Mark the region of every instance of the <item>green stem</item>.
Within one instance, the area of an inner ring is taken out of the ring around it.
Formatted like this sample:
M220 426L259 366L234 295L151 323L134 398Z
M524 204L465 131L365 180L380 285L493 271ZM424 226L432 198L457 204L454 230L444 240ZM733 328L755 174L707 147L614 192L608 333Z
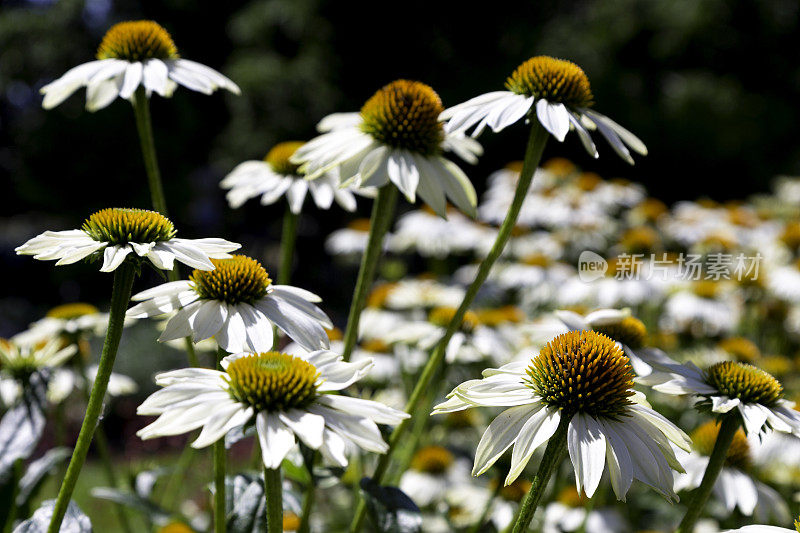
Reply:
M423 369L405 408L406 413L415 413L434 377L444 362L445 350L451 338L461 325L464 316L487 277L492 267L501 254L512 233L535 172L540 160L549 134L538 122L533 120L522 169L512 203L500 228L493 246L481 264L474 280L468 288L461 304L454 315L444 335L435 348ZM380 483L389 465L394 450L401 441L412 420L408 418L400 422L391 434L388 452L381 456L372 478L376 483ZM356 533L362 530L367 505L362 498L357 505L356 512L350 527L350 533Z
M153 208L165 216L168 216L165 198L156 154L148 99L144 87L140 86L134 93L133 105L138 133L150 191Z
M516 520L511 533L521 533L527 530L543 493L551 476L560 463L566 449L566 438L571 416L565 416L562 410L562 415L558 428L550 439L546 448L537 473L533 479L529 491L521 503Z
M692 493L688 509L677 530L678 533L691 533L710 494L717 478L724 465L728 450L741 423L741 419L738 414L725 416L722 421L712 453L710 457L700 486Z
M168 216L167 206L161 178L155 146L148 100L144 87L140 87L134 92L133 106L139 139L150 191L153 208L165 216ZM185 347L190 365L195 368L200 366L191 337L185 337ZM176 281L180 279L180 275L176 266L168 275L170 281Z
M370 228L367 246L362 257L350 309L344 337L343 359L348 362L358 337L358 328L361 312L365 304L368 291L374 279L378 261L382 253L384 237L392 221L397 198L398 190L392 183L379 188L377 197L374 202L370 220Z
M314 466L318 453L314 452L310 455L310 460L305 463L308 471L310 480L308 484L305 488L305 496L302 508L300 525L298 529L298 533L309 533L310 529L310 520L311 512L314 502L316 482L314 476Z
M282 533L283 529L283 515L282 494L281 473L280 469L274 469L264 468L264 476L267 512L267 533Z
M282 231L280 249L280 263L277 278L277 284L282 285L288 284L291 278L292 266L296 240L299 215L292 212L288 203L287 203L284 214L282 226ZM273 325L273 350L277 350L279 345L279 331L277 327Z
M102 465L106 473L107 481L112 488L119 489L118 479L115 472L108 439L103 428L102 420L97 422L93 443L95 448L101 460ZM88 401L90 397L90 379L87 373L84 358L84 354L79 352L75 360L83 382L81 389L85 401ZM122 504L114 503L121 527L127 533L132 531L125 508Z
M214 502L214 533L226 533L226 488L225 484L226 470L226 457L225 440L222 436L213 446L214 481L215 485ZM221 371L221 361L228 353L219 347L218 351L216 368Z
M58 533L92 440L102 409L105 395L122 334L126 310L129 303L135 272L134 266L130 261L126 261L115 270L108 327L102 351L97 374L90 396L81 428L67 471L59 492L47 533Z

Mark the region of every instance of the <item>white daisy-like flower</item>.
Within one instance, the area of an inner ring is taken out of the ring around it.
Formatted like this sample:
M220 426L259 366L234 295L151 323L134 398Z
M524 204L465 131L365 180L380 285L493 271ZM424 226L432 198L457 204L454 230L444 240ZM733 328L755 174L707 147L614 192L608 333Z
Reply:
M73 344L65 345L61 338L52 338L47 342L28 344L21 344L5 339L0 339L0 399L7 406L13 405L22 395L24 390L31 382L31 376L40 371L46 369L54 370L62 365L77 352L77 347Z
M229 189L226 197L231 208L238 208L251 198L261 197L260 201L261 205L272 205L285 195L292 213L299 214L308 192L319 209L329 209L334 200L344 209L351 212L356 209L355 197L349 189L339 187L339 179L330 174L325 174L314 180L306 180L298 170L298 165L291 163L289 159L304 142L291 141L278 144L271 149L262 161L252 160L241 163L221 181L220 186L224 189Z
M800 412L794 409L794 403L783 398L783 388L780 382L771 375L757 367L747 363L728 361L717 363L704 370L690 362L680 364L661 353L650 362L657 370L665 372L668 378L661 383L655 384L652 388L666 394L679 395L689 394L696 396L701 406L708 407L713 413L724 414L729 413L735 409L741 415L747 435L758 435L765 427L773 430L791 434L800 437Z
M640 350L649 351L644 345L647 334L646 327L643 322L632 316L629 309L620 310L614 309L600 309L583 316L570 310L558 310L554 313L564 324L568 330L593 330L604 334L621 344L625 353L629 358L634 371L639 378L648 376L653 373L653 368L637 354Z
M446 198L467 214L475 216L477 199L475 191L468 177L457 165L442 156L443 151L451 151L469 163L475 163L482 150L480 145L460 132L446 133L438 117L444 108L439 97L431 87L419 82L404 80L397 80L381 88L364 105L359 113L341 113L325 117L317 127L323 133L297 150L292 159L311 180L337 167L343 184L352 182L361 187L381 187L391 182L414 204L417 193L439 216L446 217Z
M213 336L218 346L230 353L269 351L273 344L273 324L306 349L311 350L327 349L330 341L324 329L333 327L327 315L313 303L321 301L319 297L305 290L287 285L274 285L259 261L243 255L235 255L227 259L213 260L214 270L194 270L188 280L169 282L142 292L131 297L131 301L142 302L127 310L127 317L138 318L152 317L178 310L170 319L158 341L166 341L189 336L196 342Z
M234 428L255 425L265 467L272 469L278 468L285 457L295 446L297 437L305 445L320 452L325 459L342 467L348 466L345 449L353 445L375 453L384 453L388 450L377 424L398 424L407 414L375 402L336 394L360 379L369 365L368 361L347 364L335 353L321 349L302 358L276 352L235 354L222 359L223 371L197 368L190 368L163 373L156 376L156 384L165 387L147 398L136 412L142 415L159 415L158 419L137 433L142 439L181 434L203 427L201 433L191 446L195 448L206 447L218 441Z
M445 258L450 255L467 253L476 247L476 241L481 241L487 230L453 209L447 209L447 219L442 218L429 209L421 209L404 214L398 220L395 231L388 240L388 246L391 251L399 253L414 251L425 257Z
M70 69L64 75L39 90L44 96L42 105L46 110L56 107L81 87L87 87L86 110L95 111L106 107L118 97L131 100L135 92L141 85L149 97L154 91L163 97L170 97L178 85L209 95L217 89L225 89L237 95L241 92L236 84L215 70L196 62L180 58L177 48L168 32L154 21L141 20L124 22L113 25L106 33L97 51L97 59Z
M335 256L344 256L351 259L363 253L367 246L369 238L369 234L371 222L369 218L359 218L348 223L346 227L335 230L326 238L325 244L325 248L328 253ZM383 245L384 252L388 247L388 243L391 239L391 234L387 233L384 240Z
M61 367L56 370L48 382L47 397L50 402L54 404L62 403L76 388L83 387L85 378L78 373L71 369ZM123 396L133 394L138 391L138 386L134 380L128 376L117 373L111 373L109 379L106 394L111 397ZM86 377L89 381L90 387L95 381L98 369L98 365L92 365L86 368Z
M764 525L749 525L736 529L723 531L722 533L800 533L800 519L795 521L795 529L790 529L776 526Z
M434 413L445 413L477 406L508 407L489 425L476 450L473 476L485 473L512 445L511 467L504 483L509 484L519 476L537 449L551 438L562 424L567 424L566 441L576 480L576 489L591 497L597 489L607 462L613 491L623 501L634 479L638 479L669 499L677 498L673 490L673 470L683 471L669 442L688 450L691 442L687 435L664 417L638 401L645 401L632 389L634 375L629 359L614 340L593 331L574 331L558 336L540 350L539 354L531 360L511 363L500 368L485 370L483 379L467 381L454 389L448 396L448 400L436 407Z
M757 511L765 519L773 517L780 522L789 520L790 516L788 507L781 497L775 490L754 478L748 472L751 465L750 446L744 432L739 428L735 434L727 453L724 465L713 487L714 494L723 505L729 516L736 508L746 516L753 516ZM679 449L675 452L687 472L676 476L674 488L676 492L695 489L700 485L719 433L719 426L716 421L708 421L691 433L693 450L690 454Z
M443 500L448 488L456 485L470 483L470 471L469 460L457 457L445 447L436 445L430 445L419 448L411 459L410 468L404 472L399 481L399 488L411 497L418 506L422 508L436 504Z
M214 266L210 259L222 259L231 257L228 253L239 248L240 244L217 238L189 239L175 238L177 231L169 219L157 212L142 209L120 208L107 208L92 214L84 223L81 229L62 231L47 231L31 239L14 250L21 255L32 255L39 260L57 260L56 265L72 264L88 257L103 257L102 272L112 272L132 253L134 257L149 260L157 269L172 271L175 259L195 269L213 270Z
M107 328L108 314L102 313L94 306L87 303L77 302L57 306L48 311L45 317L32 323L27 330L13 336L11 340L19 344L33 344L61 336L66 336L72 338L80 338L84 336L101 336Z
M498 330L483 323L478 313L468 310L465 314L459 329L453 334L445 349L445 358L448 363L458 362L471 363L489 360L494 364L502 364L508 361L513 354L512 347ZM409 320L396 326L393 331L386 335L387 342L411 343L424 352L428 352L440 342L456 312L456 307L436 307L430 311L426 320Z
M477 137L488 125L495 133L528 116L536 120L559 141L563 142L568 132L574 129L588 153L597 159L598 153L588 131L596 129L603 135L618 155L630 164L635 163L628 148L642 155L647 155L647 148L635 135L609 118L591 109L593 98L588 78L582 69L572 62L545 56L535 56L520 65L506 81L506 90L487 93L450 108L440 114L440 119L447 120L445 131L453 133L474 128L472 136Z

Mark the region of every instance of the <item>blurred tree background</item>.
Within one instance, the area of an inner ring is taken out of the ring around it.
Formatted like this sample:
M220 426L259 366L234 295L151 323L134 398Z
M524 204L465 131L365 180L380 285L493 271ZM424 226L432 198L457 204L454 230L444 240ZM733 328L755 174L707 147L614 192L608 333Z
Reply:
M653 195L669 202L706 196L719 200L740 198L766 189L774 174L800 174L800 146L796 143L800 93L798 3L794 0L727 1L547 0L523 3L499 0L473 10L465 2L409 2L386 4L321 0L188 1L4 1L0 10L0 241L2 292L0 296L0 337L14 334L55 304L82 299L106 307L111 277L86 264L62 267L14 255L13 248L44 229L75 229L89 213L107 206L150 206L131 106L121 99L96 114L85 112L83 90L54 110L42 111L38 89L73 66L91 60L106 29L117 21L144 18L156 20L170 31L182 56L218 68L242 87L242 97L218 93L210 97L180 88L171 99L152 98L155 136L171 214L183 237L221 236L244 243L244 251L262 259L268 269L275 268L283 205L264 208L252 201L237 211L228 210L218 181L240 161L262 157L276 141L311 138L316 122L328 112L356 110L379 86L401 77L428 82L450 106L482 92L499 89L512 70L531 55L546 54L575 60L589 74L598 109L641 136L651 153L629 168L600 140L601 159L591 160L572 136L562 146L551 143L545 156L562 155L605 177L622 177L643 183ZM307 203L301 227L294 283L321 294L331 315L341 324L355 276L355 268L332 265L323 248L324 236L353 217L335 208L323 213ZM520 125L498 135L483 134L486 154L476 167L467 169L480 193L488 173L521 156L526 138ZM369 214L369 201L360 200L360 214ZM136 283L139 291L156 282L150 279Z

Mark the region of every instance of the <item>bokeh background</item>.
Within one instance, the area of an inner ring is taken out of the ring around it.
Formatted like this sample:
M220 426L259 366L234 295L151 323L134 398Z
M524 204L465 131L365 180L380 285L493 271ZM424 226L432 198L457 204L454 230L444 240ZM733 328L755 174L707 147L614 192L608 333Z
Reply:
M3 2L0 12L0 243L0 336L12 335L57 303L80 300L105 305L112 278L85 264L62 268L14 255L13 248L44 229L74 229L93 211L106 206L150 206L131 106L121 99L97 114L83 111L83 91L52 111L41 110L39 88L73 66L91 60L106 28L117 21L152 18L169 29L182 55L221 70L241 86L243 95L216 94L210 97L182 89L171 99L152 98L156 140L171 214L184 237L221 236L245 243L245 251L262 259L269 269L275 266L283 205L264 208L253 202L234 212L227 207L218 181L240 161L262 157L274 142L312 137L316 122L328 112L356 110L378 87L401 76L431 83L448 106L499 87L517 64L532 55L547 54L571 59L581 65L590 77L598 109L639 134L651 151L632 168L613 156L591 161L574 138L549 145L545 156L562 155L605 177L622 177L645 184L652 195L667 202L704 197L727 201L765 190L774 175L800 173L797 125L800 121L800 37L797 2L790 0L728 2L723 0L601 1L493 2L476 10L461 2L406 1L395 5L317 0L261 0L245 2L31 0ZM334 318L342 319L356 269L332 264L322 248L325 235L354 217L336 209L323 213L308 204L301 223L294 283L321 294ZM483 135L486 156L469 173L480 193L489 172L521 156L526 136L521 126L496 135ZM369 213L369 201L360 200L361 217ZM612 154L602 140L602 154Z

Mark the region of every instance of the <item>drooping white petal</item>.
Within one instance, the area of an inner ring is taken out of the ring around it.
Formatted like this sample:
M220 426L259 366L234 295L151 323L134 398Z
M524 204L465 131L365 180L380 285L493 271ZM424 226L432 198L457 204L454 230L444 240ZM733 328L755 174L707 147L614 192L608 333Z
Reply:
M280 420L300 438L305 445L312 449L317 450L323 445L323 436L325 425L325 419L321 416L317 415L297 409L291 409L286 412L279 415Z
M556 138L559 142L563 142L569 130L570 125L569 114L565 106L561 103L553 104L544 99L539 99L535 104L537 117L542 126Z
M125 259L132 251L131 247L128 245L107 246L104 251L104 262L100 269L103 272L111 272L120 266Z
M532 415L522 427L518 438L512 451L511 468L505 480L505 485L509 485L515 481L522 472L535 451L543 444L549 440L555 432L561 420L561 415L558 409L543 406L538 410L534 410Z
M277 469L281 464L285 457L295 444L295 435L279 418L277 414L273 413L260 412L256 417L256 428L261 448L263 462L266 468Z
M606 448L606 440L601 427L593 417L579 412L574 416L569 425L567 433L567 442L570 458L574 468L578 493L583 489L587 497L591 498L598 486L605 466Z
M494 419L482 436L475 453L474 467L472 473L475 476L481 475L491 467L502 455L506 450L516 442L525 423L539 410L538 406L523 405L510 408L504 411Z

